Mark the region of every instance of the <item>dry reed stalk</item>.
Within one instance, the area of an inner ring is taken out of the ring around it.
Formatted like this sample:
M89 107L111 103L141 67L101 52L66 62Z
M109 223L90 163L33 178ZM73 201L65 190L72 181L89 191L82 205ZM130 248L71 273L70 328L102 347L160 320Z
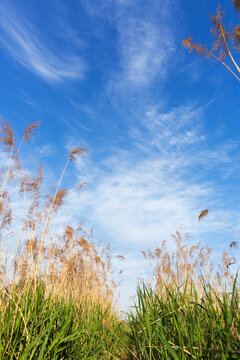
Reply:
M2 218L0 225L1 234L3 241L1 246L5 251L5 257L1 265L5 262L1 276L0 288L16 289L19 284L24 284L19 289L19 294L34 282L35 290L40 280L45 282L46 296L50 293L57 297L63 297L67 299L72 299L79 303L99 303L105 307L113 303L113 292L115 285L111 277L111 252L109 247L98 249L92 240L92 234L88 235L80 225L76 230L66 225L63 235L55 234L55 223L52 227L52 221L57 218L57 214L67 193L67 189L60 189L62 180L70 161L76 162L78 156L83 156L86 151L82 148L73 149L69 154L53 197L49 196L44 199L40 192L42 181L42 170L40 166L37 178L31 178L25 174L23 168L17 165L20 157L20 150L23 143L31 138L38 124L31 124L24 132L17 150L15 150L16 143L11 126L5 122L0 139L4 145L4 149L9 152L9 162L5 174L0 183L2 197L0 197L0 214ZM16 237L12 232L15 227L14 218L11 214L11 208L10 197L6 190L7 186L15 178L19 181L19 193L24 195L25 215Z
M227 288L231 290L235 277L231 272L228 266L231 258L228 253L224 250L220 265L218 265L218 271L214 271L215 267L211 259L212 249L207 246L202 248L199 244L190 246L188 242L188 234L184 238L177 230L176 235L172 236L176 246L176 250L171 253L166 249L166 241L163 241L161 246L152 251L142 251L143 256L151 262L155 261L154 276L157 290L164 296L167 297L166 289L165 285L167 285L168 290L181 289L187 281L187 292L190 296L191 292L192 286L196 289L200 299L204 295L203 280L207 286L209 284L217 295L221 296L221 288L223 284L227 284ZM203 214L200 218L207 215L206 210Z

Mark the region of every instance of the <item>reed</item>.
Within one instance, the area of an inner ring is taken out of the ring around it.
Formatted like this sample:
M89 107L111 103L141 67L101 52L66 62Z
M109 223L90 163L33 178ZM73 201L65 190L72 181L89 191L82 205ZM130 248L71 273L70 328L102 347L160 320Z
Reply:
M0 359L109 359L122 353L122 347L116 342L116 335L120 332L121 322L118 316L114 296L115 284L111 276L111 250L109 246L100 247L93 242L92 235L84 231L81 224L75 228L66 224L62 233L56 232L56 221L60 210L68 193L68 189L62 188L62 180L69 166L87 153L85 149L79 147L70 151L58 183L52 194L42 195L43 170L40 164L37 177L31 177L23 168L21 160L21 150L25 142L31 140L39 124L31 124L24 130L20 142L15 138L13 130L9 123L2 121L0 138L8 163L1 171L0 194L0 312L1 319L0 332ZM21 197L23 214L21 223L15 215L14 203L17 190ZM80 188L85 184L80 184Z
M86 304L77 304L76 301L61 299L46 292L46 287L43 282L39 282L37 287L29 283L27 288L26 284L19 284L10 290L1 288L0 297L6 306L1 306L0 347L0 359L57 359L109 359L113 358L108 354L114 354L117 356L123 352L116 341L116 334L119 334L121 325L117 318L112 313L110 307L104 309L100 304L89 307L86 314Z
M107 246L101 249L93 242L91 234L87 234L83 229L81 224L75 228L66 224L62 235L55 232L55 221L68 193L67 189L61 188L62 180L70 162L76 162L78 157L86 155L86 150L80 147L71 150L68 156L59 181L53 194L45 196L41 195L41 187L43 179L43 173L42 166L39 166L38 175L33 178L25 173L20 159L22 145L31 139L38 125L37 123L31 124L24 130L22 138L18 145L11 127L7 122L2 121L0 139L3 145L3 150L7 153L9 160L7 167L2 172L2 178L0 192L0 213L1 261L0 265L2 270L0 280L2 285L15 287L16 284L22 283L27 284L33 280L36 287L41 279L45 285L45 292L66 299L77 299L77 301L100 303L105 306L112 305L113 299L114 283L111 279L111 260L110 253L111 249ZM15 222L14 211L11 206L11 188L14 184L15 191L18 186L21 196L25 212L23 220L20 225Z
M137 287L137 299L133 308L128 317L130 342L133 346L135 356L130 356L131 359L136 358L140 360L167 359L240 359L240 288L238 278L238 273L234 274L230 268L231 258L227 252L223 250L222 263L216 266L211 258L212 249L207 246L202 248L200 243L193 246L189 243L188 237L182 237L178 231L173 237L175 244L175 250L170 253L167 249L167 244L165 240L161 246L152 251L143 252L144 257L155 264L154 275L155 285L145 282Z
M2 120L0 139L5 155L8 160L0 175L0 359L57 359L129 359L144 360L167 359L240 359L240 297L238 276L232 272L230 266L236 259L224 251L221 264L216 267L212 259L212 250L208 246L202 247L200 243L191 245L187 236L183 237L178 231L173 237L176 250L169 252L166 241L154 250L142 252L147 260L156 264L153 273L153 282L138 284L136 301L132 311L128 312L125 320L120 319L114 298L116 286L112 278L112 254L110 246L99 247L93 240L91 233L87 233L80 224L76 228L64 223L64 229L60 234L56 228L56 222L69 190L62 187L62 180L69 166L87 153L85 149L79 147L70 151L54 191L46 196L42 194L43 170L40 164L36 177L31 177L23 168L21 160L21 150L25 142L32 139L39 124L31 124L23 132L22 140L16 141L11 125ZM14 205L17 188L20 195L23 212L21 223L16 216ZM201 221L209 212L205 210L198 216ZM230 243L230 250L237 247L237 241ZM81 183L78 187L80 191L86 183ZM125 259L120 254L118 259Z
M135 305L135 311L129 314L130 338L135 350L135 357L142 360L165 359L239 359L240 355L240 338L239 334L240 326L240 310L239 291L237 291L237 279L236 277L230 294L223 289L220 295L210 286L203 282L203 293L200 295L192 283L185 282L181 290L175 283L175 287L166 285L163 292L155 291L144 284L138 287L137 293L138 299Z
M161 246L152 251L142 251L143 256L149 261L155 263L154 274L155 283L157 291L164 291L166 283L169 289L177 285L180 289L187 282L187 286L191 293L192 284L199 294L204 292L202 281L204 279L205 284L209 284L216 292L221 291L222 284L230 290L234 283L236 274L231 270L232 261L237 259L224 249L222 255L221 261L217 264L213 261L212 254L213 250L207 245L202 247L200 242L194 245L190 244L188 235L182 236L180 232L177 231L175 235L172 235L172 240L171 245L174 245L174 249L171 253L168 249L167 242L163 241ZM230 245L230 250L232 247L232 242Z

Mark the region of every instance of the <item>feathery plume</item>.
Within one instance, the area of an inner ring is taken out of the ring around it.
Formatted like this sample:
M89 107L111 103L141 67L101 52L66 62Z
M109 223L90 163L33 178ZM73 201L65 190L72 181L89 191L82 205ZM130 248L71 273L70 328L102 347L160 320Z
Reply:
M34 138L34 135L32 135L36 129L37 128L40 126L40 122L36 122L34 123L30 123L27 128L23 131L24 141L26 141L31 138Z
M126 260L124 256L120 255L116 255L116 259L117 258L120 260Z
M4 120L1 120L0 131L1 137L0 135L0 140L3 144L5 149L3 150L7 151L11 151L13 148L15 143L14 142L14 136L12 128L8 122Z
M233 0L233 4L236 11L240 11L240 0Z
M83 153L88 153L86 152L88 151L83 148L80 147L76 148L70 151L69 155L67 156L71 159L70 160L75 162L77 158L77 156L81 156L83 157L86 155Z
M207 217L208 211L208 209L204 209L206 210L203 210L200 214L198 218L198 221L202 220L206 215Z
M238 246L236 241L232 241L230 244L230 248L237 248L237 246Z
M83 190L81 189L85 186L89 184L87 182L83 182L78 186L78 190Z

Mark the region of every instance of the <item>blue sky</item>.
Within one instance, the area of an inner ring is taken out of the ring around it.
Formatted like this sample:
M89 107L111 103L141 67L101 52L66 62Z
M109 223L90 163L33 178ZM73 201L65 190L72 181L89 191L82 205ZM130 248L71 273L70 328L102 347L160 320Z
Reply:
M199 240L214 248L216 256L235 238L212 212L200 225L196 219L204 208L219 212L238 232L239 228L239 182L240 178L239 101L240 86L236 79L219 64L207 61L188 51L182 46L182 40L191 35L196 42L211 43L209 28L211 24L208 13L214 14L219 1L161 0L136 1L130 0L79 0L25 1L9 0L0 2L0 116L11 124L18 134L30 122L41 121L41 126L35 141L25 145L24 158L26 169L34 174L39 163L43 163L46 184L55 184L60 175L68 153L73 147L82 146L88 150L88 157L80 161L75 169L70 168L63 185L73 189L66 200L65 207L71 209L71 215L62 215L62 223L76 223L83 219L86 229L93 227L95 240L111 244L116 254L120 253L126 257L125 264L114 260L114 269L124 268L120 290L122 307L126 306L129 296L134 294L137 278L144 276L147 267L139 251L155 247L167 238L171 247L171 234L180 229L190 234L192 243ZM89 182L80 197L75 194L74 187L82 181ZM230 1L221 1L222 6L227 7L227 20L232 20L233 12Z

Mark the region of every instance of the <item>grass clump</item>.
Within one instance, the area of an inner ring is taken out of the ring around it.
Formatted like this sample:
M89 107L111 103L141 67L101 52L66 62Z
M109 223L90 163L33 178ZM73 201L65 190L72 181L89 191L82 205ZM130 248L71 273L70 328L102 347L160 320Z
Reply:
M9 293L7 289L0 291L1 305L0 351L0 359L93 359L107 359L111 358L108 354L117 354L119 350L115 334L119 333L121 324L111 313L111 308L104 309L99 305L81 304L80 306L73 301L67 301L63 298L57 299L50 294L46 296L44 283L39 283L36 289L29 282L28 287L19 285L10 291Z
M69 165L78 161L78 157L85 156L86 150L80 147L71 150L68 156L57 186L51 194L42 194L43 171L40 165L36 178L24 171L21 161L21 149L23 144L32 138L38 124L30 124L24 132L18 145L11 126L2 120L0 138L5 154L5 165L0 175L0 360L51 359L121 359L125 360L186 359L240 359L240 298L238 278L230 270L230 265L237 261L224 250L221 266L216 271L210 257L212 250L199 244L192 246L177 232L174 236L175 250L169 253L165 242L153 251L142 252L144 256L154 264L155 286L144 283L137 288L137 297L133 311L129 312L126 320L122 321L119 316L114 298L115 284L112 278L111 256L110 246L100 247L92 241L92 235L84 231L81 223L74 227L68 224L61 224L62 232L57 232L57 220L69 190L62 187L62 180ZM21 222L15 215L16 209L12 205L16 200L16 196L20 196L23 211ZM207 215L208 209L199 215L199 220ZM232 242L229 249L237 247L237 242ZM77 189L81 189L85 183L81 183ZM119 260L124 258L118 254Z
M26 284L33 283L36 289L38 282L43 280L45 287L45 292L66 299L75 299L79 302L102 304L106 307L113 304L113 291L115 285L111 277L111 250L109 246L99 248L92 240L92 235L87 234L83 229L81 223L75 227L60 223L64 230L60 234L56 230L58 215L68 193L68 189L62 188L62 180L70 162L76 162L79 156L84 156L86 150L80 147L71 150L55 190L50 194L42 194L41 190L43 179L43 172L41 164L36 177L32 177L24 171L21 161L21 155L20 151L24 142L29 141L33 136L38 124L31 124L23 132L23 136L18 145L10 125L2 120L0 141L3 145L3 150L7 153L8 163L2 170L0 188L0 285L5 286L14 286L20 282ZM22 208L25 212L20 220L14 215L18 209L11 207L20 193Z
M222 263L216 270L210 256L212 250L208 247L202 247L198 244L191 247L187 242L188 238L183 239L178 231L173 237L176 246L173 252L169 254L165 242L154 251L142 252L145 257L155 262L155 287L145 283L137 287L137 299L133 310L129 315L128 319L130 330L130 338L135 350L135 357L142 360L167 359L240 359L240 289L238 279L238 273L234 276L229 267L230 258L226 251L223 252Z
M136 357L139 359L206 359L240 359L240 307L239 294L235 282L230 295L223 290L220 298L210 286L203 285L204 293L200 296L193 285L186 281L181 289L175 283L175 288L166 284L163 292L159 291L155 291L145 285L139 286L137 290L137 303L135 306L135 312L129 314L130 337L136 351Z
M31 139L38 126L37 122L24 129L22 139L17 143L11 125L2 120L0 138L5 154L6 167L2 169L0 181L0 313L1 317L0 334L0 359L110 359L114 356L122 356L122 348L117 341L121 326L114 300L115 285L112 279L111 258L110 246L100 247L93 242L91 233L87 234L83 229L81 224L75 228L67 224L61 224L64 229L60 234L56 230L58 216L69 190L62 188L62 179L71 162L77 162L79 156L84 156L86 150L79 147L71 150L55 190L50 194L42 194L43 171L40 165L36 177L31 177L23 168L21 161L21 149L23 144ZM15 215L16 209L13 205L17 196L21 200L23 217L19 220Z

